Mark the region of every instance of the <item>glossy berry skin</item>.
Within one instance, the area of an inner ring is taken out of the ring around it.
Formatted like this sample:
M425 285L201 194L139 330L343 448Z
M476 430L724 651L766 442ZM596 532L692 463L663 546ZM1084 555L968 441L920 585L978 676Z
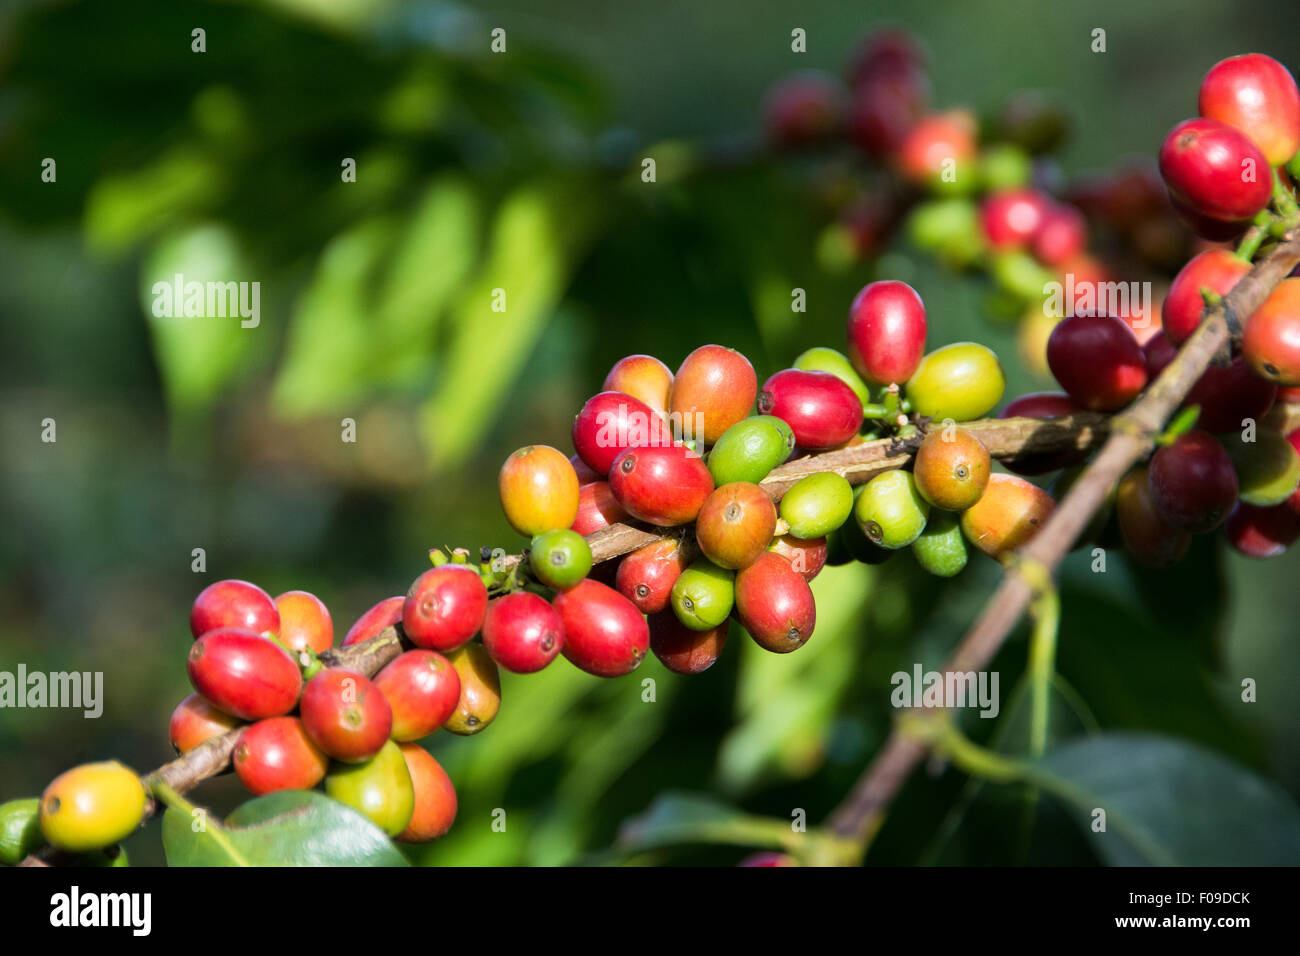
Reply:
M1223 436L1222 441L1236 473L1238 485L1238 500L1252 505L1267 507L1281 504L1292 498L1300 484L1300 459L1294 446L1281 431L1262 424L1256 431L1252 441L1244 441L1240 432Z
M1286 436L1287 440L1299 456L1300 454L1300 429L1295 429ZM1286 505L1299 516L1300 514L1300 488L1287 500Z
M686 551L677 537L670 537L644 546L630 553L619 562L616 574L616 589L643 613L652 614L668 608L672 587L689 562Z
M575 453L569 459L570 463L573 467L576 475L579 481L580 488L593 482L603 481L607 476L603 474L599 474L586 463L580 456Z
M1148 475L1152 503L1166 521L1176 527L1194 533L1207 533L1223 522L1237 500L1238 482L1232 462L1222 445L1209 433L1196 429L1182 435L1171 444L1158 449L1150 460Z
M529 565L533 573L541 583L554 589L563 589L572 586L587 576L592 566L591 549L582 535L569 529L562 529L542 533L531 540L529 550Z
M413 792L413 809L409 822L394 839L404 843L424 843L442 836L451 828L456 816L458 807L457 796L452 781L433 756L414 743L401 743L399 747L411 780Z
M310 790L322 781L327 771L330 758L309 739L299 718L287 716L258 721L241 733L232 756L232 763L242 783L254 796L285 790Z
M649 615L650 649L667 669L678 674L691 675L703 672L714 664L725 646L729 628L729 621L725 621L716 627L703 631L691 629L680 622L674 612L670 609Z
M1242 429L1246 420L1260 421L1272 407L1277 397L1278 387L1254 374L1243 357L1238 356L1227 366L1209 366L1187 395L1183 405L1198 405L1200 409L1197 426L1212 433L1234 432Z
M628 356L616 362L607 376L602 387L602 391L623 393L638 399L651 409L666 416L669 396L673 380L673 373L662 361L650 355L637 354Z
M333 623L327 607L320 599L306 591L297 590L286 592L276 597L274 603L280 619L279 640L293 650L310 650L317 653L327 650L333 645Z
M197 639L208 631L220 628L237 628L265 636L278 636L280 627L279 615L271 596L255 585L245 581L231 579L215 582L200 592L192 607L190 621L192 635Z
M925 529L912 545L911 550L919 565L930 574L944 578L953 577L965 568L968 560L968 550L958 516L952 513L940 511L932 514Z
M187 663L189 676L195 689L220 710L245 720L256 720L283 715L292 710L302 689L301 673L297 665L280 646L252 632L229 628L209 631L192 646Z
M1279 284L1246 323L1242 343L1242 354L1256 374L1279 386L1292 387L1300 385L1300 278L1286 278Z
M981 499L961 514L961 527L968 540L991 558L999 558L1024 544L1040 529L1050 515L1055 505L1051 495L1022 478L1013 475L993 474L990 478Z
M306 733L318 747L333 758L346 762L359 762L375 755L391 735L393 714L390 704L369 678L359 673L339 668L325 668L307 683L300 702L300 713Z
M780 555L768 552L747 568L737 574L735 584L737 617L744 628L761 647L775 653L789 653L804 645L813 634L816 620L815 600L807 581Z
M698 455L682 444L630 448L619 455L610 473L611 490L623 508L634 518L652 524L665 527L684 524L694 520L714 486L710 472Z
M569 529L585 536L608 527L613 524L625 521L629 517L613 494L608 481L600 480L580 486L578 513Z
M54 778L42 794L39 815L41 833L47 842L60 849L75 852L95 850L117 842L132 833L142 820L146 804L146 791L135 773L116 761L82 764Z
M405 601L405 596L394 596L379 602L366 611L353 625L346 634L342 646L350 646L376 636L386 629L401 622Z
M366 760L353 764L336 764L331 767L325 778L325 791L331 797L359 811L390 836L396 836L404 830L412 818L415 802L411 776L399 745L393 741L386 741L378 753Z
M1018 248L1028 245L1044 224L1049 209L1049 199L1034 189L1012 189L994 192L985 199L981 207L981 224L986 240L994 250Z
M533 673L546 667L562 651L565 640L563 624L558 613L544 598L526 591L518 591L490 601L483 626L483 645L494 661L503 668L514 673Z
M927 435L916 452L913 465L913 473L918 493L934 507L949 511L961 511L975 504L983 493L991 474L991 458L985 446L967 430L942 428Z
M702 440L707 446L716 442L726 430L750 414L757 392L757 379L752 364L738 351L718 345L704 345L690 353L679 368L674 378L669 400L669 410L675 425L680 424L682 440Z
M1133 470L1120 481L1116 494L1115 511L1117 523L1126 549L1138 563L1151 567L1166 567L1175 563L1185 555L1190 544L1190 533L1169 523L1155 506L1151 493L1147 467L1143 466Z
M1236 241L1250 225L1250 220L1223 220L1209 217L1179 198L1171 195L1170 203L1178 219L1197 236L1210 242L1227 243Z
M1271 177L1269 163L1259 148L1241 132L1217 120L1201 117L1184 121L1173 128L1167 136L1159 152L1159 168L1171 195L1201 215L1218 220L1233 221L1250 219L1268 204L1271 193Z
M670 443L670 435L664 419L639 399L621 392L604 391L589 399L575 418L571 435L574 446L581 459L602 479L608 476L615 458L627 448Z
M924 353L927 330L927 316L921 297L906 283L895 280L882 280L865 285L855 297L850 307L847 323L848 354L854 368L867 382L883 385L906 382L915 371Z
M402 625L406 636L418 646L443 652L453 650L471 639L481 626L488 601L487 590L479 574L465 565L448 564L423 572L413 583L407 594L403 608Z
M959 422L979 419L999 404L1005 389L1005 376L995 352L982 345L966 341L944 346L925 355L903 389L918 415L942 421L949 418Z
M373 678L374 686L388 703L392 712L391 739L401 742L417 740L432 734L444 724L456 709L460 696L460 677L448 659L439 653L423 649L416 649L401 654L382 668Z
M735 573L729 569L722 568L706 559L699 559L687 567L674 583L670 598L673 611L684 626L696 630L707 630L724 623L734 606L734 587Z
M219 710L199 694L193 693L186 697L174 710L169 723L169 740L176 753L182 755L192 750L213 737L218 736L241 725L242 721Z
M997 416L1002 419L1021 417L1048 420L1077 414L1082 411L1064 392L1037 392L1020 396L1008 404ZM1069 451L1047 452L1023 456L1004 462L1007 468L1020 475L1037 475L1059 470L1076 462L1084 453Z
M788 423L771 415L759 415L744 419L727 430L708 452L707 466L717 486L735 481L761 482L775 467L788 460L795 447L795 435Z
M930 506L917 492L913 474L901 471L888 471L875 476L858 493L854 508L854 515L858 526L872 544L890 551L906 547L914 541L924 528L930 512Z
M1285 552L1300 536L1300 516L1286 504L1265 508L1239 503L1228 518L1225 527L1225 535L1233 548L1247 557L1258 558L1275 557Z
M1141 347L1131 331L1120 319L1102 313L1086 313L1068 317L1056 326L1048 340L1047 357L1053 376L1075 403L1086 410L1115 411L1127 406L1147 384L1146 362Z
M1221 121L1241 131L1258 146L1270 164L1276 166L1286 163L1300 148L1300 93L1295 80L1285 66L1264 54L1253 53L1228 58L1219 62L1207 72L1199 91L1198 108L1201 115Z
M854 502L853 490L846 479L836 473L824 472L806 476L791 486L781 498L780 515L789 527L789 535L801 539L823 538L844 524L852 513Z
M775 539L768 549L788 560L795 571L803 576L805 580L812 581L828 562L828 537L800 539L788 534Z
M558 528L568 528L576 518L579 500L579 486L577 476L569 460L555 448L543 445L531 445L517 450L509 456L500 471L498 481L500 499L507 520L516 531L527 536Z
M467 736L479 733L492 723L499 711L501 698L500 680L497 666L482 644L470 643L447 655L460 678L460 696L455 709L444 725L445 729L458 735Z
M807 349L794 360L792 367L800 370L829 372L844 381L865 405L870 402L871 398L869 387L846 355L828 347L819 346Z
M716 565L734 570L748 566L765 550L773 538L777 519L777 510L770 495L756 484L745 482L731 482L716 489L707 497L696 519L696 538L702 552Z
M588 578L575 587L556 596L553 603L563 623L565 635L564 656L578 668L596 676L615 677L629 673L639 666L649 650L649 632L645 619L633 604L615 590Z
M1162 306L1162 325L1164 333L1172 344L1179 345L1191 336L1200 323L1206 305L1200 290L1204 287L1224 296L1250 271L1250 263L1223 249L1212 249L1198 254L1185 264L1173 281Z
M1087 226L1085 217L1075 206L1061 203L1053 203L1048 207L1038 231L1031 237L1031 249L1036 259L1044 265L1055 267L1063 266L1085 252L1087 241Z
M764 383L758 406L761 414L774 416L789 424L798 446L809 451L832 448L848 440L857 433L863 422L862 403L849 385L835 375L826 372L786 369L773 375Z

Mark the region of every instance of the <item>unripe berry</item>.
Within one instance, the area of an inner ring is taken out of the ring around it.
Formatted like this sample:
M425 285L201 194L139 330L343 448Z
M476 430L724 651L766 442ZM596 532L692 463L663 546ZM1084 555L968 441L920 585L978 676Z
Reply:
M744 419L729 428L708 452L707 466L717 486L736 481L760 482L776 467L786 461L795 448L794 432L786 421L770 415L759 415Z
M968 421L980 418L995 407L1001 399L1005 388L1005 376L995 352L977 343L961 342L944 346L924 356L904 389L917 415L940 420Z
M673 380L673 372L660 360L650 355L636 354L618 360L607 375L602 388L606 392L617 392L632 396L660 415L666 415L669 396Z
M696 538L702 552L715 564L733 570L746 567L765 551L773 537L777 519L777 511L770 495L756 484L745 482L731 482L716 489L707 497L696 520Z
M460 676L446 657L433 651L417 649L403 653L383 667L373 679L374 686L388 703L392 712L391 738L400 742L417 740L432 734L447 721L456 709L460 696Z
M146 792L138 776L120 763L111 761L81 765L65 772L53 780L42 794L40 806L40 827L45 840L59 849L74 852L86 852L113 844L129 835L141 823L146 805Z
M901 549L913 543L924 528L930 512L930 505L918 494L913 474L901 471L887 471L872 478L858 495L854 510L855 519L868 540L877 546L892 550Z
M1190 544L1190 533L1170 524L1155 506L1151 493L1147 467L1143 466L1132 470L1120 481L1116 494L1115 512L1118 526L1126 549L1139 563L1152 567L1164 567L1174 564L1185 555Z
M396 838L399 842L410 843L428 842L445 834L454 822L458 807L456 792L450 778L432 755L414 743L402 743L399 747L411 780L413 795L413 808L409 822Z
M286 714L295 706L302 688L301 673L297 665L280 646L251 632L228 628L210 630L194 643L187 661L188 672L193 686L217 708L233 716L250 721Z
M553 603L563 623L565 635L564 654L569 661L586 672L603 677L615 677L635 671L649 650L649 632L644 618L634 605L612 588L588 578L571 589L557 595Z
M669 411L680 425L683 439L698 440L709 446L717 441L726 430L750 414L757 392L757 380L752 364L738 351L718 345L705 345L695 350L685 359L674 377L669 400ZM702 426L702 434L697 434L697 422Z
M615 461L610 476L611 490L624 509L636 519L660 526L673 526L687 523L695 519L705 500L714 488L711 475L699 455L682 445L674 445L631 448L621 453Z
M644 546L629 554L620 561L616 574L616 589L643 613L652 614L668 608L672 587L689 562L686 551L677 537L670 537Z
M991 457L982 443L967 430L943 428L929 433L919 447L914 458L913 473L918 493L934 507L950 511L961 511L972 506L979 500L988 482L991 469Z
M968 540L991 558L999 558L1019 547L1033 537L1050 516L1055 504L1048 493L1020 477L998 473L991 475L981 499L961 514L961 527Z
M275 606L280 618L279 638L281 643L294 650L309 649L317 654L328 649L333 645L333 623L327 607L320 599L306 591L297 590L283 593L275 598Z
M835 473L823 472L806 476L794 484L783 496L780 503L780 515L789 527L789 535L799 539L822 538L844 524L852 513L854 502L853 490L846 479Z
M376 636L386 629L401 622L406 599L405 596L394 596L379 602L366 611L353 625L345 636L342 646L350 646Z
M483 646L495 662L507 670L516 673L532 673L543 669L562 651L564 644L564 629L559 615L545 599L533 593L519 591L495 599L489 603L483 626Z
M1198 254L1186 263L1172 282L1162 306L1162 326L1165 334L1173 345L1179 345L1189 337L1199 325L1206 306L1201 290L1207 288L1220 295L1226 295L1251 269L1250 263L1223 249L1212 249Z
M591 549L582 535L569 529L546 531L532 539L529 550L529 565L533 573L542 584L555 589L569 588L587 576L592 566Z
M1300 90L1287 68L1272 58L1262 54L1254 53L1226 58L1208 71L1200 86L1198 106L1201 115L1221 121L1239 130L1257 145L1271 165L1282 165L1292 158L1300 147Z
M1199 430L1192 430L1180 436L1172 443L1158 449L1152 457L1148 472L1151 500L1163 518L1173 526L1194 533L1207 533L1224 521L1237 500L1238 482L1231 460L1221 444L1209 433Z
M1048 342L1048 363L1055 378L1078 405L1090 410L1113 411L1123 408L1137 396L1147 383L1146 363L1141 347L1131 331L1120 319L1102 313L1084 313L1068 317L1055 327Z
M815 601L807 581L781 556L768 551L754 563L736 575L735 586L736 613L741 624L756 642L765 649L777 653L788 653L804 645L813 634L816 620Z
M832 448L848 440L857 433L863 422L863 406L851 387L838 377L827 372L786 369L773 375L764 383L758 406L761 414L774 416L788 423L799 447L809 451Z
M1269 163L1257 145L1239 131L1217 120L1202 117L1184 121L1173 128L1165 139L1159 154L1160 170L1172 197L1204 216L1229 222L1250 219L1268 204L1272 189Z
M40 832L39 813L41 801L37 798L23 798L0 803L0 864L7 866L16 866L29 855L39 849L44 842Z
M255 585L245 581L231 579L216 582L200 592L193 605L190 617L191 632L196 640L208 631L220 628L237 628L265 636L277 636L280 628L280 619L274 603L267 593Z
M674 583L671 594L672 607L678 618L686 626L695 630L709 630L722 624L731 612L734 605L734 590L735 572L722 568L705 559L700 559L688 566Z
M468 643L447 656L460 679L460 695L455 709L444 725L445 729L458 735L467 736L479 733L492 723L499 711L501 700L500 678L496 664L483 646L477 643ZM585 581L579 587L590 583Z
M198 693L192 693L179 703L174 710L169 723L169 739L176 753L180 755L187 753L213 737L223 734L241 725L241 720L219 710Z
M911 550L919 565L929 573L944 578L956 576L967 565L968 551L957 514L939 511L932 514L924 530L911 546Z
M285 716L259 721L245 729L240 736L232 755L232 763L242 783L254 796L285 790L308 790L316 786L325 776L329 762L328 757L310 739L298 718Z
M415 802L411 776L399 745L390 740L372 757L357 764L334 764L325 777L325 791L331 797L359 811L390 836L396 836L404 830L412 818Z
M392 709L382 692L377 689L370 679L359 673L339 668L325 668L307 683L300 702L300 713L305 731L317 746L332 757L347 762L357 762L368 759L376 753L390 737L393 721Z
M712 666L720 655L726 643L730 621L724 621L716 627L703 631L692 629L681 623L673 610L668 609L649 616L650 646L655 655L666 668L675 673L687 675L700 673Z
M507 520L516 531L527 536L558 528L568 528L576 518L579 500L577 475L568 459L556 449L542 444L521 448L508 457L499 474L499 494Z
M1265 507L1281 504L1292 497L1300 483L1300 459L1293 444L1277 429L1261 424L1247 442L1240 433L1229 433L1221 438L1236 473L1238 486L1238 499L1248 504Z
M882 385L906 382L914 373L924 354L927 329L926 311L921 298L911 286L896 280L883 280L868 284L859 291L850 307L847 325L849 357L854 367L867 381Z
M448 564L423 572L411 585L404 603L402 621L404 634L418 646L443 652L453 650L471 639L481 626L488 601L486 586L479 574L465 565Z

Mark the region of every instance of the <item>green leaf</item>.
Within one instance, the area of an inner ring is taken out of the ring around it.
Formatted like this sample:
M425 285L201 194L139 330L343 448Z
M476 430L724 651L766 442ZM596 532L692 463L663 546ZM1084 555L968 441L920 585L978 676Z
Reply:
M195 832L191 814L171 807L165 813L162 826L164 849L170 866L407 866L406 860L380 829L358 812L319 793L308 791L286 791L255 798L235 810L223 823L208 818L200 832Z

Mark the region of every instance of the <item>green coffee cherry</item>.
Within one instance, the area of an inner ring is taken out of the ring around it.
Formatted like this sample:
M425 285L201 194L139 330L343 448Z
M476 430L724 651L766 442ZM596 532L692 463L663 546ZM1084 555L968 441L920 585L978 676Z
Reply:
M571 588L585 578L592 568L592 553L584 537L575 531L567 529L558 529L545 532L534 537L530 543L529 558L530 567L538 580L549 587L559 590Z
M325 791L331 797L359 811L392 837L407 827L414 810L414 792L411 777L401 750L394 741L388 740L374 757L356 764L333 763L325 779Z
M864 405L871 405L871 397L869 389L848 358L843 353L828 347L813 347L800 354L793 363L793 367L800 370L823 371L831 373L849 385Z
M0 805L0 864L14 866L43 845L44 841L41 834L39 820L40 798L28 798L9 801Z
M785 493L780 502L780 516L789 526L789 534L801 539L824 537L845 523L852 512L854 504L853 489L844 477L828 472L810 475L800 480Z
M777 417L760 415L746 418L727 429L719 438L708 455L707 465L717 487L735 481L758 483L774 468L786 461L793 449L795 442L793 432L787 423Z
M1284 502L1294 493L1300 481L1300 455L1280 431L1265 427L1258 427L1253 442L1243 442L1238 435L1223 436L1222 440L1237 473L1239 487L1238 494L1239 500L1253 506L1268 507Z
M984 187L991 191L1018 188L1028 185L1032 176L1032 160L1024 150L1015 145L1007 143L991 146L979 156L979 174Z
M721 568L704 558L694 562L685 569L674 584L671 591L671 603L677 617L682 624L694 630L708 630L718 626L726 620L732 609L734 601L734 572Z
M918 563L927 572L940 577L953 577L966 567L968 556L967 546L961 530L958 516L950 512L935 511L923 531L912 544L911 549Z
M894 550L906 547L914 542L925 528L931 507L918 493L911 473L894 470L878 475L865 485L857 500L854 510L856 521L869 541L883 548Z
M982 345L963 341L942 347L924 356L916 371L904 388L916 414L940 420L969 421L983 417L999 403L1005 389L1005 376L995 353Z
M1008 250L994 255L991 264L991 273L998 286L1026 304L1042 297L1045 285L1054 280L1055 276L1028 253L1020 250Z

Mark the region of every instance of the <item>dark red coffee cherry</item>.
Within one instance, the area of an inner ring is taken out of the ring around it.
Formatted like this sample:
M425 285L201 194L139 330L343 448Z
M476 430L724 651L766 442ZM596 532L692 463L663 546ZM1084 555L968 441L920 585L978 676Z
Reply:
M1056 326L1048 340L1047 357L1052 374L1074 401L1086 410L1115 411L1127 406L1141 391L1147 381L1146 365L1141 347L1128 326L1116 317L1100 313L1085 313L1068 317Z
M1174 526L1193 533L1205 533L1212 530L1224 521L1237 500L1238 480L1231 460L1220 442L1207 432L1197 429L1183 434L1171 444L1158 449L1151 459L1148 476L1152 501L1164 519Z

